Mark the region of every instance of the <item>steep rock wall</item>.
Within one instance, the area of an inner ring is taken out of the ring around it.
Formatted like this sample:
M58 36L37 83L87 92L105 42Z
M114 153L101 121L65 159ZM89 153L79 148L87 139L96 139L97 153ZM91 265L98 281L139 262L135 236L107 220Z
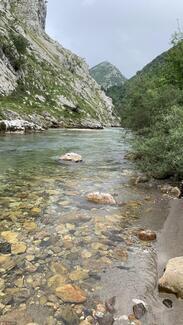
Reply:
M36 118L43 123L45 114L55 118L64 126L72 126L85 127L88 123L93 125L97 124L103 126L118 125L119 121L113 113L113 106L111 101L101 90L100 86L93 80L89 74L88 67L84 60L64 48L58 43L54 41L45 33L46 9L46 1L42 0L2 0L0 8L0 36L1 40L0 47L0 114L1 118L6 118L8 110L8 116L10 116L9 111L17 112L20 116L31 120Z

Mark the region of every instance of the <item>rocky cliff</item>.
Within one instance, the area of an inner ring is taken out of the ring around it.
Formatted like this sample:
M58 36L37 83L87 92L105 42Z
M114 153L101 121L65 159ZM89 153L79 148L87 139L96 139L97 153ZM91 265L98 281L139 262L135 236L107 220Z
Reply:
M92 77L96 80L96 82L100 85L106 90L114 86L121 86L125 83L126 79L119 70L112 64L108 62L103 62L90 69L90 73Z
M45 33L46 11L46 0L1 0L0 5L0 114L0 118L4 120L2 129L6 129L7 126L12 124L6 121L13 120L26 120L27 122L34 123L42 127L58 126L75 127L98 127L114 125L118 125L119 122L113 111L113 106L111 100L102 92L100 87L90 76L88 67L84 60L64 48Z

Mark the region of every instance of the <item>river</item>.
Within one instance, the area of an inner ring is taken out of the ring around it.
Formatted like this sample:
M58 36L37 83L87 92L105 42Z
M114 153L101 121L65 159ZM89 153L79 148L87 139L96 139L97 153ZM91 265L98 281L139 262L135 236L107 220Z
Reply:
M21 325L25 325L32 321L40 325L49 324L63 324L58 315L62 307L59 299L55 293L56 288L69 283L76 285L87 293L87 301L84 307L90 310L100 302L113 296L117 296L117 303L116 324L129 324L120 318L132 312L133 299L142 299L149 304L149 311L144 321L144 325L161 325L168 324L166 315L167 309L163 306L157 290L157 266L156 245L140 243L135 233L139 227L150 226L155 230L160 231L167 216L167 206L154 189L149 184L139 187L133 185L132 178L135 168L132 162L126 160L125 156L129 149L131 134L120 127L101 130L50 130L43 133L24 135L13 134L0 137L0 209L1 231L4 235L0 243L9 242L14 250L5 255L12 260L1 266L1 306L2 320L14 320ZM89 203L86 199L86 194L95 191L108 192L114 196L118 204L114 206L103 206ZM84 162L75 164L59 163L57 158L67 152L75 152L81 154ZM77 324L77 321L70 320L67 324Z

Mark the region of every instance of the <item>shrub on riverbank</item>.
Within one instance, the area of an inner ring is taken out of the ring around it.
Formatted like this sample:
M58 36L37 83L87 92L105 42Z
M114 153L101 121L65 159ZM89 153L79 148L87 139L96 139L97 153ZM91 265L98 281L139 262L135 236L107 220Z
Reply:
M183 177L183 35L180 33L173 38L173 48L159 57L146 67L127 83L121 93L121 99L119 105L119 94L118 97L118 109L120 109L123 126L130 128L137 133L137 139L134 144L134 150L137 154L139 164L142 169L156 177L161 178L172 176Z

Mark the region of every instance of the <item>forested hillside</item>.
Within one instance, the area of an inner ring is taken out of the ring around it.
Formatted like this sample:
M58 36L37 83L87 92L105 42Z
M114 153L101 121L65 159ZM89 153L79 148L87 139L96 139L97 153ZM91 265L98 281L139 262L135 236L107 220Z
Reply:
M158 178L162 178L172 176L183 177L183 40L182 33L175 33L172 43L173 47L168 51L160 56L147 66L140 72L139 72L122 87L114 87L108 90L108 94L112 97L116 107L120 112L123 126L131 129L137 132L137 139L134 145L135 155L142 169Z

